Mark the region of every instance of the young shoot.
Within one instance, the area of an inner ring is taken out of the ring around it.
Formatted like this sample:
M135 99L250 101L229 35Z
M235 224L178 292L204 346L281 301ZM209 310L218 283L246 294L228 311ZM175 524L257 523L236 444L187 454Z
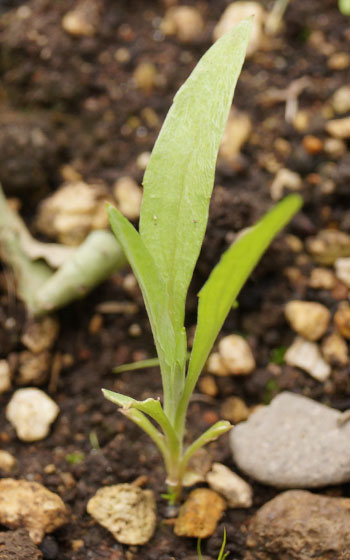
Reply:
M163 401L151 398L141 401L104 389L104 396L119 406L122 413L142 428L153 440L164 459L169 500L173 503L179 500L183 480L189 460L195 451L232 428L228 421L219 421L188 446L184 445L186 413L195 386L218 334L244 283L273 238L288 222L301 205L300 196L290 195L267 214L254 226L242 233L217 264L199 294L198 320L190 358L187 366L187 339L184 324L186 295L203 240L207 223L210 198L213 189L216 160L225 125L232 102L235 86L242 67L251 30L251 19L243 21L217 41L206 53L176 95L153 150L144 178L144 192L138 232L116 208L109 206L110 222L114 233L122 247L140 286L151 325L160 367L163 389Z

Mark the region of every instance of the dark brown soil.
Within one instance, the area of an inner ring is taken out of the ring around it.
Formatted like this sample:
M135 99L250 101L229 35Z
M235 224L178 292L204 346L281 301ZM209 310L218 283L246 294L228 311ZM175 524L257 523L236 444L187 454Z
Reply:
M61 28L61 18L72 6L71 0L35 0L11 2L0 2L1 83L0 88L0 178L8 195L18 197L30 225L38 202L62 183L62 165L71 164L87 181L101 179L111 186L119 176L129 175L141 182L142 173L135 163L138 155L152 147L173 96L204 51L211 45L211 30L229 1L225 0L186 2L197 6L206 21L206 30L196 44L184 45L159 33L159 24L167 2L144 0L95 0L100 12L97 35L74 39ZM72 510L70 525L45 538L41 546L44 559L74 560L107 559L181 560L195 554L196 540L175 538L161 494L165 490L163 466L151 441L116 411L114 406L102 398L101 386L138 398L160 395L161 387L158 369L113 375L112 366L155 355L149 324L138 292L133 297L123 289L123 277L119 274L85 299L60 312L61 334L55 348L56 354L72 356L72 365L63 369L53 397L62 409L49 437L34 445L20 442L5 417L4 409L11 395L1 396L0 439L3 447L15 456L19 464L13 476L38 481L59 494ZM252 224L271 204L269 186L273 176L268 163L272 155L285 166L303 175L305 205L288 230L302 240L326 226L349 231L350 157L348 153L336 161L323 152L312 155L303 147L302 138L309 133L325 139L323 109L333 92L350 76L346 70L330 70L322 47L307 39L316 31L338 52L345 51L349 33L348 22L340 15L333 0L294 0L286 11L285 30L246 63L236 90L235 105L251 115L254 130L253 139L246 144L236 165L231 168L219 164L207 235L190 291L187 326L195 325L196 293L236 231ZM289 298L317 299L333 311L348 294L344 286L332 291L313 291L305 281L313 265L308 259L297 258L282 234L273 244L241 294L238 309L232 311L225 324L223 333L240 332L247 335L257 360L257 370L248 377L216 378L219 394L214 398L196 392L191 405L188 426L189 441L218 419L223 399L236 394L252 405L267 402L282 388L299 392L343 410L350 408L350 367L335 368L331 380L322 385L299 370L283 365L268 366L272 352L289 345L293 336L284 319L283 306ZM131 481L144 474L148 485L158 496L159 524L154 538L144 547L126 547L119 544L86 513L86 502L100 486ZM246 523L257 508L276 494L275 490L254 483L254 507L249 510L227 510L215 534L202 545L203 553L216 559L225 526L230 560L244 559ZM310 126L301 133L284 120L284 103L269 105L262 103L262 93L272 88L285 88L301 75L310 77L310 85L300 97L300 106L313 112ZM22 350L20 337L25 318L24 308L8 293L3 273L0 291L0 359ZM137 314L104 314L100 331L91 335L90 322L99 303L112 300L137 302ZM131 75L141 61L151 61L158 71L160 85L147 95L134 87ZM214 459L234 469L226 436L208 448ZM122 65L113 57L117 48L128 47L131 59ZM287 155L275 150L278 137L289 141L292 150ZM330 177L337 185L330 195L321 190L322 182ZM160 122L148 125L144 108L153 108ZM298 281L291 282L284 270L291 265L299 270ZM142 329L139 337L132 337L128 331L135 322ZM349 486L333 491L350 496ZM29 9L20 18L16 6ZM97 440L99 449L92 446Z

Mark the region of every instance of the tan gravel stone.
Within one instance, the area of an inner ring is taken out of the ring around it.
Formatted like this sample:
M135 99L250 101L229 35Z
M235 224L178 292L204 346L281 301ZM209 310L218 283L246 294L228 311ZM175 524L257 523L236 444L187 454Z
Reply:
M326 268L316 267L311 271L309 282L309 286L315 289L319 289L330 290L334 288L336 281L334 273L330 270Z
M297 336L292 345L288 349L285 355L285 360L288 365L298 367L303 370L316 379L321 382L323 382L331 375L331 367L323 359L318 345L314 342L305 339L300 336Z
M321 230L316 236L308 238L306 244L307 249L313 258L315 262L325 265L333 265L338 258L350 256L350 235L344 232L336 230Z
M335 265L336 275L338 279L342 282L348 287L350 288L350 257L346 258L340 258L336 260Z
M252 506L253 491L251 486L243 479L224 465L218 463L214 463L211 470L207 475L207 481L211 489L223 496L226 500L229 507L234 508L248 508Z
M227 163L232 162L239 154L243 146L248 139L250 135L252 128L251 120L248 114L232 109L228 118L224 134L221 143L219 151L219 158Z
M325 333L329 325L330 319L330 312L325 306L317 302L312 302L296 300L288 302L285 308L285 315L293 330L305 338L311 341L316 341Z
M0 394L4 393L10 390L11 388L11 371L10 366L7 360L0 360Z
M251 350L246 340L241 336L235 334L224 337L219 343L219 353L224 365L230 374L237 375L245 375L250 373L256 368L255 360Z
M4 472L9 473L15 468L17 462L14 456L12 455L8 452L4 450L0 450L0 467Z
M322 345L321 348L324 359L330 364L338 364L344 366L349 363L349 355L347 345L345 340L340 334L336 333L332 333L322 341Z
M339 119L333 119L327 122L326 127L326 131L333 137L340 139L345 139L350 138L350 117L346 117Z
M120 212L130 220L134 220L138 218L140 214L142 195L142 190L131 177L121 177L115 184L113 188L113 192Z
M191 492L183 505L180 509L179 515L175 523L174 531L177 536L182 536L198 538L206 538L210 536L214 533L218 523L226 507L226 503L224 499L214 491L204 488L199 488Z
M42 318L37 318L28 322L21 339L22 343L33 353L37 354L49 349L53 346L58 336L59 330L59 323L57 319L51 316L47 316Z
M350 340L350 305L344 302L339 307L335 314L334 319L334 323L337 329L341 335L345 338Z
M200 36L204 27L204 23L201 14L196 8L189 6L175 6L168 9L162 22L161 29L166 35L176 35L179 40L184 43L190 43L197 40Z
M246 404L243 400L238 397L228 397L223 403L221 407L221 417L235 424L245 420L249 417L250 411Z
M13 395L6 409L6 416L9 422L15 427L18 438L24 441L35 441L43 439L48 435L50 426L57 416L59 412L59 408L55 402L42 391L36 388L24 388L16 391Z
M47 379L51 361L51 354L46 351L38 354L34 354L31 352L25 351L20 353L19 358L18 376L15 380L18 385L42 385Z
M40 543L46 533L50 533L68 522L68 510L60 497L56 494L50 491L41 484L24 480L17 480L8 478L0 480L0 523L10 528L26 528L33 542L37 544Z

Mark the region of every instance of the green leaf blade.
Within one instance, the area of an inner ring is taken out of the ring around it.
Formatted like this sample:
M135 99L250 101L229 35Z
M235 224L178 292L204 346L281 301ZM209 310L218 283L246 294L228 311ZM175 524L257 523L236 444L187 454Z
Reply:
M286 225L301 206L302 200L300 196L292 194L288 196L271 210L258 222L242 234L224 254L219 262L213 270L209 278L199 294L198 320L189 367L185 388L185 401L190 396L217 336L230 310L233 303L245 282L274 237Z
M199 253L207 224L209 203L213 186L217 155L233 96L236 83L242 67L251 30L251 20L244 20L215 43L202 58L188 79L175 96L173 104L167 116L151 156L144 178L144 191L140 222L140 234L150 253L156 255L159 270L166 283L169 300L169 311L176 331L183 326L186 294Z

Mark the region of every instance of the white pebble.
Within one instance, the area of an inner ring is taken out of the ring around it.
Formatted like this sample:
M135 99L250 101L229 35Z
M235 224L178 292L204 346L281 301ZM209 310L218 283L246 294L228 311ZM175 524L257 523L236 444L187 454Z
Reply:
M41 390L36 388L24 388L16 391L12 397L6 409L6 416L8 420L15 428L18 438L23 441L35 441L43 439L48 435L50 426L57 416L59 412L59 408L57 404Z
M318 381L323 382L328 379L331 373L331 368L322 358L318 345L303 338L298 335L285 354L285 360L288 365L298 367L306 372Z

